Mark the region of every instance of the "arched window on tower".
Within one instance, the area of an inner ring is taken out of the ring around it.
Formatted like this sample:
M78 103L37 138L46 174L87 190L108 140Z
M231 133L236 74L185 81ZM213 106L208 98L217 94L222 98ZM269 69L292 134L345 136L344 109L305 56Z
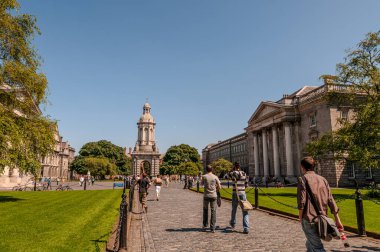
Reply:
M149 140L149 133L148 128L145 128L145 141L148 142Z

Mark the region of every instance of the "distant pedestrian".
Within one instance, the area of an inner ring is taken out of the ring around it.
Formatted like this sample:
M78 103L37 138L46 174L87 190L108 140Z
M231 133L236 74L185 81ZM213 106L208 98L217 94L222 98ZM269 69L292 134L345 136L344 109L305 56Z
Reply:
M57 185L59 185L60 179L61 178L57 177L56 182Z
M327 209L330 208L331 212L334 216L337 228L343 230L343 226L338 215L339 209L331 193L331 190L327 181L324 177L318 175L314 172L315 162L312 157L306 157L301 160L301 171L303 176L299 178L298 184L297 195L299 214L299 221L300 221L307 240L306 243L307 252L316 251L325 251L323 244L317 232L317 226L314 221L318 214L316 213L319 211L314 208L313 203L314 202L316 207L320 210L320 214L327 216Z
M221 187L221 185L220 181L217 176L212 173L212 168L209 164L206 168L207 174L205 174L202 178L202 183L204 186L203 210L203 229L205 230L208 226L208 214L209 204L211 209L210 228L211 232L215 232L216 224L216 215L217 197L217 193Z
M136 183L139 187L139 200L142 206L143 212L144 210L146 214L147 212L147 196L148 190L150 186L151 182L149 178L146 173L142 173L142 178L139 178L136 182Z
M159 201L160 193L163 181L162 182L161 175L158 175L156 179L154 179L153 183L155 187L156 191L156 200Z
M236 213L239 202L239 198L241 200L246 200L246 195L245 190L247 183L247 176L245 172L240 170L240 165L237 161L236 163L235 161L233 169L229 174L229 178L233 181L232 207L230 223L230 228L234 230L236 223ZM244 211L242 208L243 218L243 223L244 233L247 234L249 233L249 216L248 211Z
M52 189L51 184L51 178L50 176L47 180L47 189L51 188L49 189L51 190Z
M93 186L95 181L95 177L93 176L91 176L91 185Z
M80 187L81 186L82 186L84 181L84 177L82 175L79 180Z

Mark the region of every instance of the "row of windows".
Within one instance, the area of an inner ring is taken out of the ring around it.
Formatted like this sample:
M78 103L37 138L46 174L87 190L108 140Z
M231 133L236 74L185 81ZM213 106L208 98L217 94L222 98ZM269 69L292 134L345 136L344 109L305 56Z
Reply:
M309 115L309 123L310 127L316 127L317 125L317 113L316 111L310 114ZM341 110L340 113L340 118L343 120L348 120L348 110Z
M230 152L229 151L229 147L226 147L222 149L211 153L210 156L213 160L214 159L224 156L229 156ZM244 152L247 150L247 146L246 143L241 144L237 145L231 147L231 154L240 153L240 152Z

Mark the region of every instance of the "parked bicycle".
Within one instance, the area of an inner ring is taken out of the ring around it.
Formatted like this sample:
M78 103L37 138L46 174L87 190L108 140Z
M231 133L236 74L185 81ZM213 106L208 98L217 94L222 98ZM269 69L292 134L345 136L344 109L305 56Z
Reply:
M33 190L33 186L28 182L28 183L24 185L20 185L20 184L18 185L13 187L12 190L13 191L31 191Z
M68 185L61 185L63 184L60 185L55 189L59 191L59 190L62 191L66 191L73 190L73 188L72 188Z
M47 183L43 183L41 186L41 184L36 187L36 190L39 191L45 191L49 190L48 185Z

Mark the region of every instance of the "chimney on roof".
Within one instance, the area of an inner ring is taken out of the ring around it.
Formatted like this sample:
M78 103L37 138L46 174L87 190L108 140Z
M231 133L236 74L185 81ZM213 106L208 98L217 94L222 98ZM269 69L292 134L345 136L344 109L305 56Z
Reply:
M132 149L133 148L129 147L129 155L133 154L132 153Z
M330 84L334 84L335 79L336 81L336 76L330 75L323 75L322 77L324 81L325 86L326 85Z

